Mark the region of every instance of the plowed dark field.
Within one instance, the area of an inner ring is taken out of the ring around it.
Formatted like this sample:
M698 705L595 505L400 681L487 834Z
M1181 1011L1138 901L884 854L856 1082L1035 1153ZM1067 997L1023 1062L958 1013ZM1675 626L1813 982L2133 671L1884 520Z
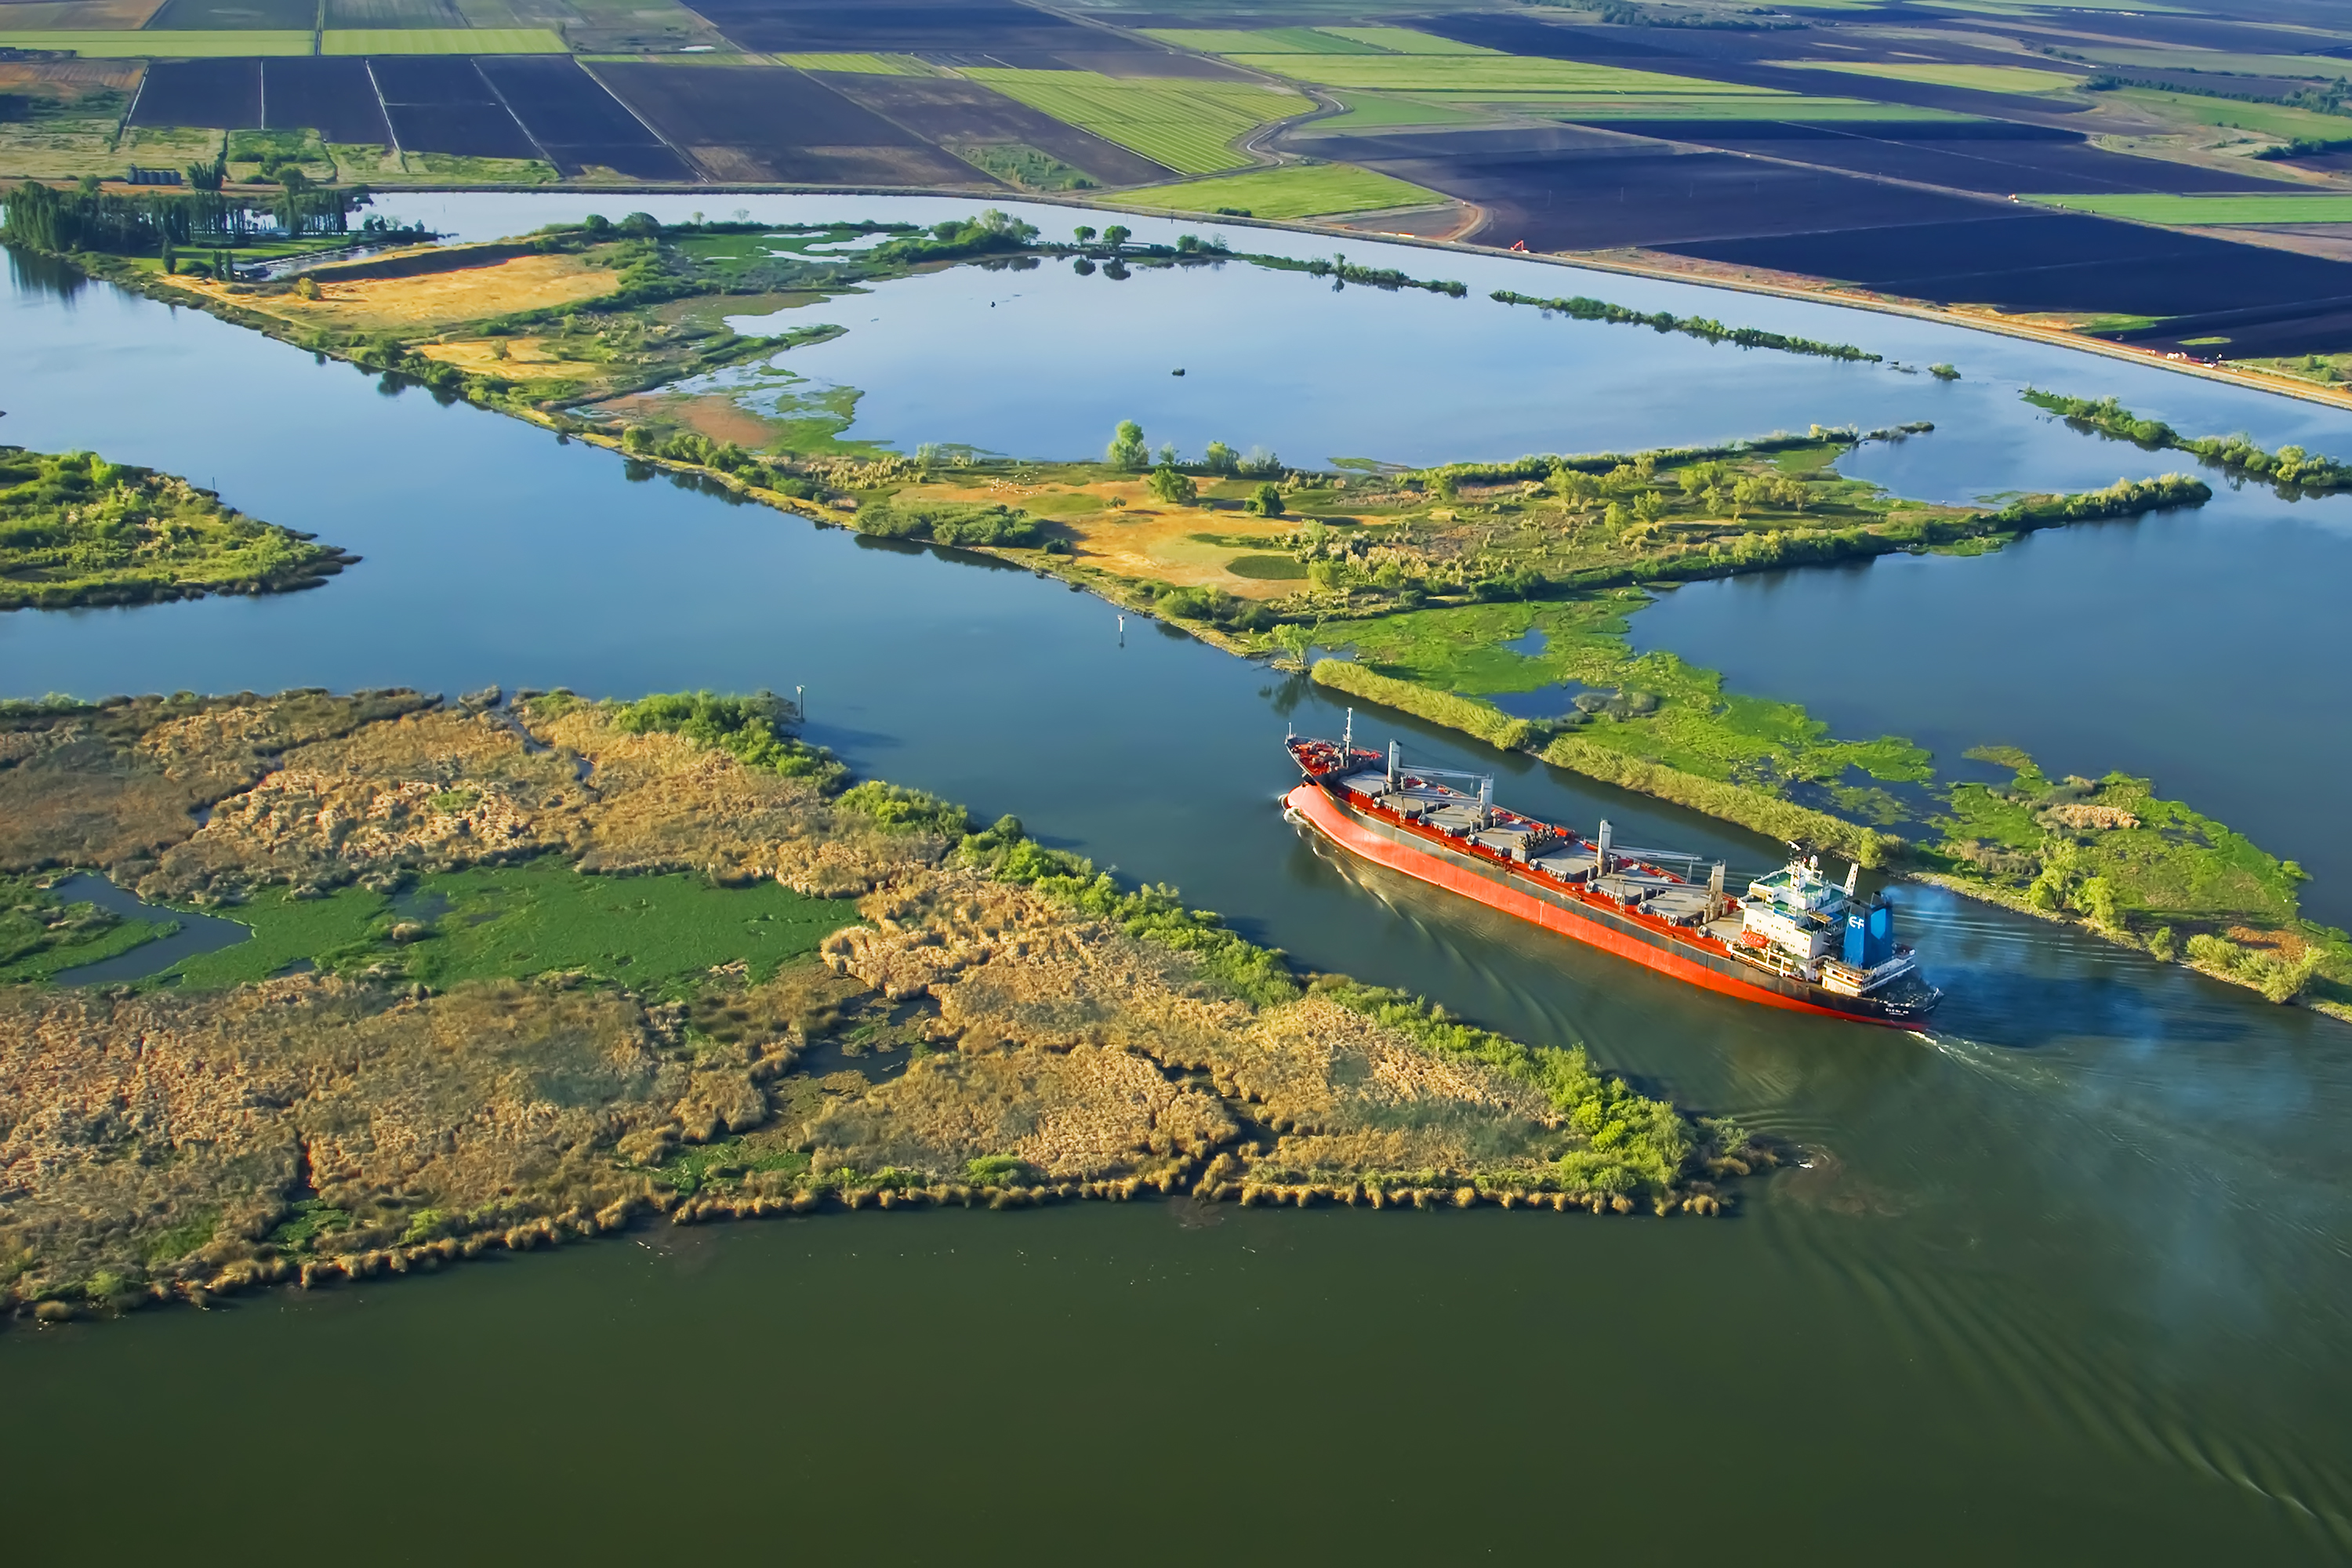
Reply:
M754 50L831 52L881 51L908 52L970 51L1004 58L1004 51L1116 50L1118 36L1004 0L953 0L940 5L910 0L842 5L824 0L709 0L695 8L733 42Z
M476 157L529 159L540 156L538 149L468 58L450 57L383 57L366 62L399 143L406 151Z
M131 116L131 123L142 126L185 126L250 130L261 126L261 62L248 58L210 58L158 63L149 68Z
M363 60L353 58L293 57L263 61L264 109L267 128L311 128L330 142L384 145L391 140L387 121Z
M1247 72L1207 58L1147 49L1137 49L1121 52L1092 52L1065 48L1055 52L1055 58L1061 65L1071 68L1094 71L1111 77L1253 81L1258 79Z
M462 28L468 26L467 18L452 0L326 0L325 26L337 29L393 29L407 27L439 27Z
M2166 317L2231 309L2296 307L2280 320L2323 303L2352 300L2352 264L2077 215L2034 214L1994 221L1954 222L1882 230L1790 234L1769 237L1670 242L1659 248L1719 261L1811 274L1942 302L1991 304L2010 310L2109 312Z
M892 185L984 183L984 177L969 165L843 97L824 82L801 73L771 67L728 67L606 63L593 68L602 82L718 180Z
M1843 171L1986 194L2273 191L2277 182L2188 164L2103 151L2074 133L2043 127L1981 121L1942 122L1849 122L1811 127L1757 122L1612 122L1610 129L1631 134L1653 136Z
M596 79L567 58L510 57L481 58L475 63L565 175L576 174L590 166L608 167L627 177L663 181L690 181L695 172Z
M1139 154L1054 119L975 82L929 78L838 75L825 79L843 95L922 135L940 140L1024 143L1048 153L1108 185L1147 184L1170 178L1173 172Z
M2221 353L2231 358L2283 357L2315 353L2340 353L2352 349L2352 300L2305 302L2290 308L2261 308L2178 318L2156 328L2112 335L2118 341L2168 351L2179 349L2202 358ZM2223 337L2226 346L2205 342L2186 347L2186 339L2208 340Z
M1475 237L1477 243L1507 246L1521 240L1537 250L1574 250L2004 217L2015 210L1969 198L1716 153L1681 153L1650 143L1564 129L1554 132L1486 132L1374 138L1336 138L1318 143L1333 159L1361 163L1485 207L1492 216Z
M541 155L520 126L502 105L490 103L386 105L388 118L401 147L405 151L489 158L534 159Z
M467 58L446 56L393 56L372 58L367 65L386 105L415 105L495 103L499 100Z
M274 30L308 31L317 26L317 0L168 0L144 26L156 30Z
M1858 97L1895 104L1973 114L2019 117L2040 123L2080 110L2066 102L1917 82L1814 70L1777 68L1761 61L1803 56L1807 48L1785 31L1677 28L1669 41L1664 30L1552 24L1521 18L1469 13L1423 20L1414 25L1454 39L1521 55L1618 66L1809 95ZM1914 49L1907 41L1898 49L1841 48L1839 58L1854 59L1932 58L1981 64L2017 65L2014 56L1936 43ZM1950 18L1924 12L1919 19L1948 22ZM2047 61L2050 69L2079 68Z

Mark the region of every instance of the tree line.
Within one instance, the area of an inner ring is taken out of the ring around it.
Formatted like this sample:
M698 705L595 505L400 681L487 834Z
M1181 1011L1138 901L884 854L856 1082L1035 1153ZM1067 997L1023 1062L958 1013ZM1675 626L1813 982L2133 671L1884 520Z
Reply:
M2029 387L2021 395L2031 404L2059 416L2075 428L2092 430L2151 449L2168 448L2189 452L2232 475L2258 478L2283 486L2320 492L2352 489L2352 465L2309 453L2297 445L2284 446L2274 453L2265 450L2244 433L2225 437L2186 437L2161 420L2141 418L2113 396L2095 400L2076 398Z
M1828 342L1748 327L1734 328L1709 318L1679 318L1667 311L1646 312L1584 296L1544 299L1497 289L1490 297L1500 303L1535 306L1548 314L1557 313L1579 320L1647 326L1662 332L1678 332L1711 342L1729 342L1745 348L1761 348L1851 362L1880 363L1884 356L1850 344Z
M58 256L79 251L124 255L165 255L181 247L210 242L243 243L255 238L348 233L352 215L372 200L364 187L330 189L289 184L269 198L226 195L218 191L110 193L92 178L69 190L29 181L9 192L0 239Z

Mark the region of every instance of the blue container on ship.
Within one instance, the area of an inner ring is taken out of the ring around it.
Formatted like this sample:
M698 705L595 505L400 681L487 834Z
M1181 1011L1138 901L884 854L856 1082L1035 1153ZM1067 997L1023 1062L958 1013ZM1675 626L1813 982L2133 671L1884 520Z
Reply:
M1848 909L1843 938L1843 957L1846 963L1866 970L1874 968L1894 957L1893 908L1882 903L1866 910Z

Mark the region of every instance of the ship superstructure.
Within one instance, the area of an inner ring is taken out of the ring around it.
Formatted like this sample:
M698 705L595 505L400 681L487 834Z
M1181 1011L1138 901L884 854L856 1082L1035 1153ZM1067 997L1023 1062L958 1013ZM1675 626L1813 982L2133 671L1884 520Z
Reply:
M1384 754L1354 746L1352 715L1339 742L1292 737L1286 744L1307 780L1283 798L1286 813L1345 850L1689 982L1772 1005L1916 1027L1941 994L1919 978L1915 953L1895 941L1894 910L1883 896L1863 897L1856 865L1841 883L1822 874L1818 858L1797 851L1782 868L1750 881L1743 898L1727 894L1725 865L1685 853L1618 846L1605 819L1590 837L1496 805L1492 776L1406 764L1395 742Z

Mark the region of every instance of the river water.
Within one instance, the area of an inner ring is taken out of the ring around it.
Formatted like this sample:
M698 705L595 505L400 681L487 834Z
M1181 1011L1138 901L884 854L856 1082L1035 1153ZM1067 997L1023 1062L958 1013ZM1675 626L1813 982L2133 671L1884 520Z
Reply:
M1142 879L1168 880L1306 963L1405 985L1522 1038L1580 1041L1646 1088L1803 1142L1811 1163L1749 1184L1742 1214L1717 1223L1087 1205L1036 1213L876 1215L636 1236L421 1279L0 1337L0 1460L13 1536L34 1548L178 1546L226 1513L370 1556L414 1552L414 1532L559 1552L793 1546L870 1559L1349 1555L1387 1561L1573 1550L1786 1561L2330 1560L2352 1549L2349 1327L2352 1033L2063 931L1916 889L1903 918L1952 998L1930 1038L1781 1016L1696 992L1327 858L1279 821L1283 728L1336 729L1340 715L1303 684L1217 653L1024 572L856 539L626 470L614 457L103 288L63 293L19 272L0 305L0 431L169 468L367 558L325 589L293 596L0 618L0 691L565 684L592 694L806 685L814 734L866 772L949 794ZM2073 435L2015 402L2020 381L2105 393L2179 423L2330 447L2328 413L1955 330L1490 259L1348 245L1350 258L1472 283L1469 301L1328 287L1244 269L1129 279L961 270L818 308L850 327L808 371L867 390L855 434L1050 454L1091 450L1126 416L1169 439L1410 460L1718 437L1808 423L1935 418L1934 437L1862 455L1954 496L2178 467ZM2202 568L2136 579L2197 605L2326 568L2341 512L2251 494L2234 552L2173 521L2064 531L1989 559L1929 563L1991 628L1928 659L1893 652L1903 698L1857 678L1822 705L1912 734L1996 739L1965 665L2043 631L1982 587L2104 615L2098 574L2176 541ZM1542 320L1475 297L1504 284L1715 315L1963 365L1961 384ZM1771 847L1703 819L1408 726L1416 758L1500 769L1514 804L1763 867ZM2317 867L2345 834L2259 763L2235 762L2247 811L2183 794ZM2178 710L2159 777L2222 727L2210 702ZM2087 712L2147 673L2095 659L2072 673ZM568 215L504 196L467 210L482 234ZM2100 745L2052 723L2007 732L2066 766ZM2316 597L2296 586L2261 631L2320 639ZM2341 712L2335 671L2264 670ZM1198 320L1230 321L1247 353L1205 346ZM395 1488L401 1536L373 1522Z

